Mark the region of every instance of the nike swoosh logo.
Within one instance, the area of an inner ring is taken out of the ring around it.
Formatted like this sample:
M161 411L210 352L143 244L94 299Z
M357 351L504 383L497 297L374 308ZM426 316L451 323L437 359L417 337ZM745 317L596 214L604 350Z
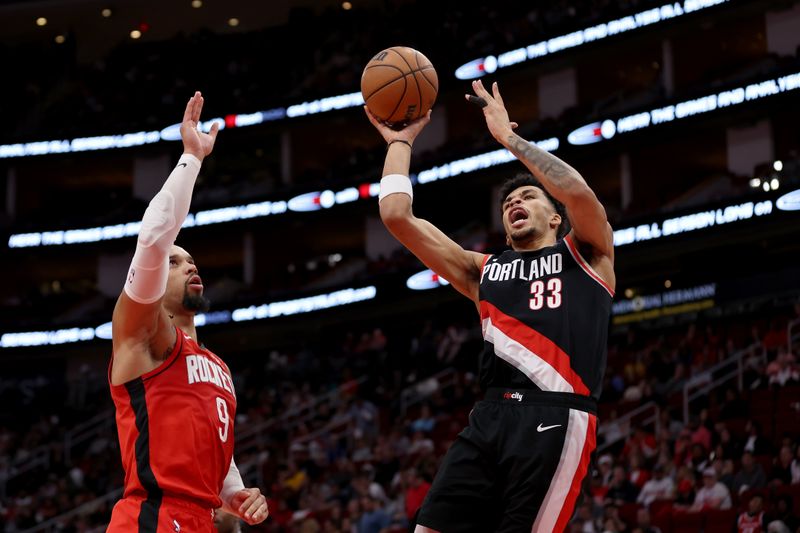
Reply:
M560 424L556 425L544 426L540 423L537 428L537 432L543 432L557 427L561 427L561 425Z
M185 167L188 165L185 163L182 163L178 164L178 167L182 167L181 166Z

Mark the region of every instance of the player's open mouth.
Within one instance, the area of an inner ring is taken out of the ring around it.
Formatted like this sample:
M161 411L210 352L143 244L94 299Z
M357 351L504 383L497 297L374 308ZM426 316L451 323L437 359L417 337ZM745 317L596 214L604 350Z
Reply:
M511 224L512 228L518 228L524 225L528 218L528 214L526 210L520 207L516 207L518 208L513 208L509 214L509 220Z
M188 286L190 287L202 289L203 287L202 281L200 277L196 275L190 278L188 282Z

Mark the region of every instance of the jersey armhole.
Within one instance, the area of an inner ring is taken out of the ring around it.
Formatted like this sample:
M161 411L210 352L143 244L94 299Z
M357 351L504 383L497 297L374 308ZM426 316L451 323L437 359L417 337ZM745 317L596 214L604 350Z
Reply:
M145 380L154 377L168 368L174 363L183 346L183 332L176 326L174 326L176 331L176 341L171 353L160 365L136 378L120 384L114 385L111 380L111 374L114 360L113 351L108 368L108 381L111 388L123 387L127 384L138 379Z
M572 239L571 235L567 234L563 239L569 252L584 272L591 278L604 288L611 297L613 299L615 295L614 291L591 266L583 257Z
M479 286L481 281L482 282L486 265L489 260L492 256L494 254L485 254L481 265L479 280Z

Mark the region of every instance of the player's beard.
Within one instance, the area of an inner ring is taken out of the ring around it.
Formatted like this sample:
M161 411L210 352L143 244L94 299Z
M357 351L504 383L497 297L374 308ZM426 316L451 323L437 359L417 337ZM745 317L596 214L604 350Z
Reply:
M210 301L202 294L196 294L194 295L189 293L187 288L184 293L182 304L185 310L192 312L205 312L209 310L210 306Z
M537 233L536 229L532 225L527 227L516 231L509 232L509 237L512 242L518 244L526 242L530 240L535 237Z

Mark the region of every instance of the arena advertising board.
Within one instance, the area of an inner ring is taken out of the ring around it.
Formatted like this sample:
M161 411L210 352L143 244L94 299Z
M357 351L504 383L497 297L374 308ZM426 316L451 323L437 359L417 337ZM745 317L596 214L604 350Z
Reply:
M195 316L195 325L199 327L212 324L221 324L235 322L245 322L308 313L375 299L377 292L375 285L357 288L347 288L329 293L300 298L254 305L242 308L202 313ZM76 327L42 331L8 332L0 335L0 348L8 348L65 344L111 338L111 322L95 327Z

